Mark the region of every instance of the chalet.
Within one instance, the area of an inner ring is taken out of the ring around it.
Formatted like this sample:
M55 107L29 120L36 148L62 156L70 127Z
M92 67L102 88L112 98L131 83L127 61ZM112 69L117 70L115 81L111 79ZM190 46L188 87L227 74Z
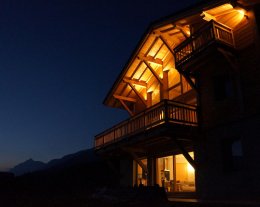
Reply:
M195 195L199 198L209 199L228 198L257 198L260 194L260 135L259 131L260 123L260 41L259 37L260 9L259 0L216 0L214 1L203 1L192 7L151 24L135 50L105 98L104 102L106 106L125 109L129 114L129 118L95 136L95 149L97 153L106 157L117 157L120 161L116 167L120 174L120 184L124 186L145 185L149 186L158 185L165 188L165 191L174 196L181 195Z

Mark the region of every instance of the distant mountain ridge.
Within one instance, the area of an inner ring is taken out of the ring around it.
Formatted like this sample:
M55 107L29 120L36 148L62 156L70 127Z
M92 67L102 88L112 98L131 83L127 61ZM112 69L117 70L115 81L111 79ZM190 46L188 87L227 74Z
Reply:
M32 159L29 159L21 163L10 169L10 172L14 173L17 176L27 173L34 172L45 168L46 164L40 161L36 161Z
M73 166L73 165L84 164L91 162L92 162L98 159L95 154L93 149L86 149L88 150L83 150L72 154L66 155L59 159L54 159L46 163L40 161L36 161L32 159L29 159L15 166L8 171L11 172L15 174L15 176L19 176L25 174L48 169L53 168L59 168L57 169Z

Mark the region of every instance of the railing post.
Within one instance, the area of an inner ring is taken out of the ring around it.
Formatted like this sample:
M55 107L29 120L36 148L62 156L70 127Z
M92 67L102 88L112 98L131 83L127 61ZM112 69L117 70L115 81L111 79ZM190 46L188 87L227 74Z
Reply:
M196 45L195 41L196 37L195 38L192 34L191 37L191 48L192 52L191 50L190 54L194 54L193 53L196 48L196 46L195 43Z
M236 47L235 42L233 30L231 30L231 34L232 42L234 49Z
M213 35L214 33L213 39L219 39L218 36L218 34L215 23L212 19L212 23Z
M167 124L169 121L168 107L168 100L166 99L164 99L164 109L165 123Z

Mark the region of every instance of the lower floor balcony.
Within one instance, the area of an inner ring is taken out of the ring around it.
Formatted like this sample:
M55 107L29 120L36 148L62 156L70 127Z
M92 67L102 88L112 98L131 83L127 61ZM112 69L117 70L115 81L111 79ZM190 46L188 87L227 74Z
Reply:
M195 106L168 100L163 100L157 104L134 116L114 126L95 136L95 149L97 150L121 141L131 142L131 139L138 137L139 134L142 140L142 133L153 135L157 137L161 134L159 129L167 129L169 128L173 131L178 131L184 134L188 131L190 131L186 129L195 128L198 126L197 111L197 107Z

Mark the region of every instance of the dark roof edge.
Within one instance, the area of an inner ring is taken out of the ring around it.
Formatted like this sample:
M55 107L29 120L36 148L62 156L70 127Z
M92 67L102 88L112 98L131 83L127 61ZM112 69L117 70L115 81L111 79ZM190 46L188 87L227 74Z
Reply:
M103 104L106 105L107 101L111 96L112 91L114 90L119 83L120 77L124 76L127 71L127 69L131 63L132 62L134 61L134 58L138 53L142 47L146 40L150 34L150 32L157 28L170 22L176 21L181 18L184 18L191 15L208 8L215 7L222 4L230 2L236 2L236 0L213 0L209 1L205 0L203 0L198 3L180 10L172 14L151 22L147 28L138 42L133 52L130 56L123 68L117 77L114 83L108 92L104 100L103 99Z

